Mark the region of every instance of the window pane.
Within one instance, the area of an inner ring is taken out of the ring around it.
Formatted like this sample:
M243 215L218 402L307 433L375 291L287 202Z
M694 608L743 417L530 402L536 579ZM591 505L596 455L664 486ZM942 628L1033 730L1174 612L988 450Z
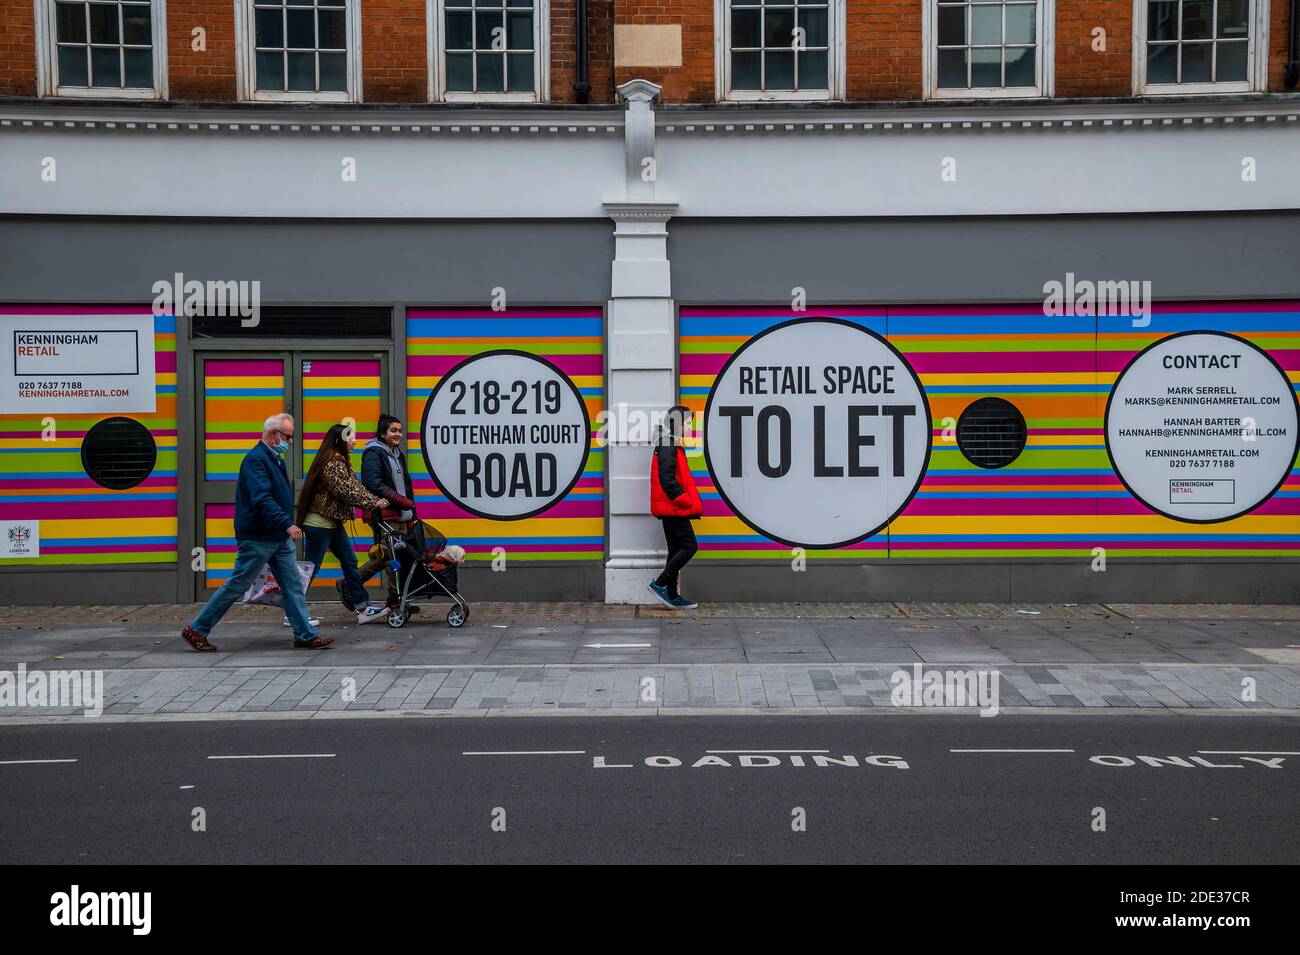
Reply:
M734 52L732 56L732 88L738 90L758 90L760 86L760 54L756 52Z
M1149 5L1148 16L1148 40L1153 42L1167 40L1176 40L1178 36L1178 0L1167 0L1167 2L1154 2Z
M1002 40L1002 4L983 4L971 6L971 44L999 44Z
M507 54L507 87L509 92L532 92L534 87L533 53Z
M1182 44L1182 69L1181 82L1186 83L1210 82L1212 78L1211 71L1211 54L1212 44L1207 43Z
M472 49L472 13L468 11L456 11L446 13L446 48L452 50Z
M283 37L283 15L281 10L277 9L272 10L258 9L256 13L256 37L255 42L257 47L280 47L284 46Z
M464 92L472 91L472 63L473 55L469 53L454 54L449 52L446 56L447 89L451 91Z
M346 33L346 15L344 10L321 10L317 12L318 44L320 49L346 50L347 46Z
M123 10L123 42L127 44L144 45L152 45L151 12L150 7L146 5L124 5Z
M91 67L92 87L121 87L121 69L119 47L114 46L110 48L91 47Z
M314 49L316 45L315 36L315 19L314 12L310 10L289 10L286 14L286 31L287 41L286 46L290 48Z
M1035 52L1035 47L1015 47L1005 49L1006 77L1006 87L1032 87L1036 85Z
M75 42L82 43L86 42L86 11L83 4L59 3L56 7L57 29L57 40L61 42Z
M797 22L805 31L804 44L806 48L826 47L828 43L828 32L827 28L828 14L826 9L798 10Z
M768 51L765 55L765 67L764 90L794 90L794 53L785 51L777 52Z
M286 0L287 4L291 6L312 6L313 0Z
M520 13L511 12L507 16L507 44L509 49L524 50L531 50L533 46L533 14L528 12Z
M327 52L319 54L320 86L321 91L330 91L345 92L347 88L347 54L342 52Z
M940 88L963 88L967 86L967 51L963 49L955 50L938 50L938 80Z
M1182 40L1210 38L1212 34L1212 0L1183 0L1182 9Z
M1148 45L1147 83L1177 83L1177 45L1173 44Z
M256 56L257 64L257 90L284 91L283 64L283 54L278 52L258 52Z
M764 45L768 47L777 47L792 48L794 40L793 30L795 25L793 9L769 9L764 12ZM793 58L791 54L790 65L792 83L793 69Z
M827 51L806 51L798 53L799 89L816 90L828 89L828 64Z
M153 80L152 51L147 49L126 49L123 54L125 77L125 86L135 88L152 88L154 84Z
M477 88L479 92L504 92L504 73L503 54L490 52L479 54L476 58L477 80Z
M479 50L493 50L494 30L504 31L504 13L500 10L492 11L479 11L475 13L475 48ZM504 39L503 31L500 35ZM504 49L500 45L497 49Z
M1247 41L1219 42L1216 47L1217 62L1215 78L1217 82L1244 82L1247 77Z
M732 10L732 48L756 48L761 46L761 11L757 9Z
M90 35L92 43L119 43L118 16L118 6L114 4L90 4Z
M510 7L529 8L533 7L533 0L506 0L506 5Z
M1006 29L1005 43L1032 43L1036 42L1035 30L1036 26L1036 5L1030 4L1007 5L1005 17Z
M971 50L971 84L973 88L996 88L1002 86L1001 69L1001 49L997 48L992 49L976 48Z
M966 22L967 6L940 6L938 10L938 44L942 46L947 45L961 45L966 43Z
M87 56L85 47L59 47L58 54L59 85L84 87L88 85L87 62Z
M286 55L287 75L287 90L292 91L316 91L316 78L315 74L316 56L315 52L291 52Z
M1218 13L1217 36L1222 37L1246 37L1248 33L1248 0L1218 0Z

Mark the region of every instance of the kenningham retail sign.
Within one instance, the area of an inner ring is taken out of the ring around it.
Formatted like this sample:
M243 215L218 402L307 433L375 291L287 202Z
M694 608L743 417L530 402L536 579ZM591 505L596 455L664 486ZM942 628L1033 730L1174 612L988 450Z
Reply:
M1107 404L1105 427L1107 450L1116 472L1130 493L1151 510L1182 522L1211 523L1230 520L1256 509L1275 494L1289 475L1300 447L1300 407L1290 380L1269 354L1247 340L1217 331L1188 331L1162 338L1138 354L1119 375Z
M813 549L842 548L875 535L906 507L918 488L929 462L932 421L920 380L905 359L886 339L859 325L838 318L813 317L780 323L751 338L731 356L713 382L704 413L705 460L718 492L731 510L755 531L781 543Z
M517 520L540 514L564 498L582 476L590 448L590 423L585 402L572 380L551 362L525 351L503 349L470 356L444 375L427 400L421 424L422 450L428 470L446 497L475 516L496 520Z

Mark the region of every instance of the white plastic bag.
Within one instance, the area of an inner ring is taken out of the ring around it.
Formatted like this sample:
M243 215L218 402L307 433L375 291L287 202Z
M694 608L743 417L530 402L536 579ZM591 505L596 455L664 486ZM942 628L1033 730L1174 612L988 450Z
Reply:
M278 583L271 571L268 562L261 570L243 597L244 603L278 606L283 606L283 596ZM309 562L296 561L300 579L300 588L305 594L315 569L315 565Z

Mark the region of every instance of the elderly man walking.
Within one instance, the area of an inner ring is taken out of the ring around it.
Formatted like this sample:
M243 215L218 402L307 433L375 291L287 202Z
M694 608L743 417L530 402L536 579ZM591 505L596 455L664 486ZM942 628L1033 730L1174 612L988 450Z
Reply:
M295 428L292 416L280 413L267 419L260 440L245 456L241 464L236 493L234 526L238 547L233 572L219 590L211 596L199 615L182 631L182 637L198 652L218 650L207 638L212 629L249 588L264 565L269 564L283 595L288 624L293 628L295 649L319 649L332 645L334 639L320 637L310 620L296 562L295 542L302 537L302 530L294 524L293 492L282 457L289 450Z

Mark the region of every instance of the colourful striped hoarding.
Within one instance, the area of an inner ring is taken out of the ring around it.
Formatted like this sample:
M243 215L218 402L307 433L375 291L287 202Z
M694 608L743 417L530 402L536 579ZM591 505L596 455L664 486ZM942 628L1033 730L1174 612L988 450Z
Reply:
M1296 389L1300 389L1300 301L1155 304L1149 326L1136 328L1131 317L1045 316L1041 305L830 308L806 313L851 320L885 335L920 376L933 418L932 453L923 481L907 508L880 535L845 550L808 552L809 558L1002 559L1092 559L1093 548L1104 547L1108 557L1300 557L1300 471L1294 468L1277 493L1249 514L1219 523L1188 523L1155 513L1132 496L1114 470L1105 448L1104 417L1110 389L1129 361L1151 343L1184 330L1215 330L1239 336L1269 353ZM759 332L795 317L787 309L739 308L682 308L680 385L683 402L701 416L716 375L735 350ZM954 442L952 426L971 402L995 396L1015 404L1027 421L1026 449L1007 468L983 469L969 462ZM698 523L702 557L738 560L761 558L789 559L790 549L750 530L716 494L701 454L694 458L693 471L705 497L705 517Z
M116 414L56 414L47 429L46 415L0 415L0 521L39 521L40 557L5 560L4 565L28 564L49 565L174 564L177 559L177 463L176 324L173 315L153 316L156 410L149 413L120 413L146 425L158 448L155 469L136 487L113 491L91 480L82 464L81 447L86 434L95 423ZM0 315L49 316L151 316L150 307L3 306Z
M527 308L498 312L487 309L442 309L409 309L407 313L408 465L413 478L421 518L437 526L452 541L466 547L469 560L491 561L494 548L503 548L507 559L534 561L590 561L604 558L604 451L596 437L604 407L603 314L599 308ZM442 377L469 357L509 349L543 358L571 380L585 403L591 425L589 454L580 477L568 494L540 514L516 520L493 520L473 515L448 499L430 476L420 446L420 426L428 400Z

